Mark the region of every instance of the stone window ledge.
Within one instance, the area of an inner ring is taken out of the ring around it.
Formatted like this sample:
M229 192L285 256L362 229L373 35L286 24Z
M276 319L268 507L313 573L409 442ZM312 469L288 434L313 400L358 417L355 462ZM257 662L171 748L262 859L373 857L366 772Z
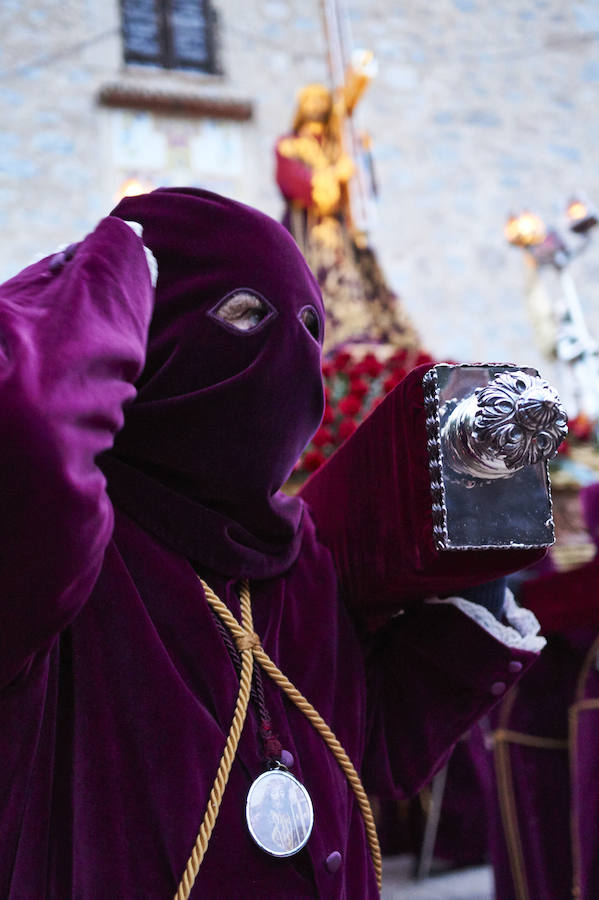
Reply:
M236 121L250 121L253 117L253 103L249 100L226 96L211 95L182 83L160 86L155 83L124 79L102 85L97 96L97 101L100 106L114 108L141 110L174 115L184 115L190 117L224 119Z

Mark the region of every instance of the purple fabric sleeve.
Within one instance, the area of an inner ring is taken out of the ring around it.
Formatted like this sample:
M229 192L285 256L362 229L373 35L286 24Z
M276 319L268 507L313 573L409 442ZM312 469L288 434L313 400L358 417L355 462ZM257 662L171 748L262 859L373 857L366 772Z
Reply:
M132 383L141 371L153 294L142 242L125 223L109 217L70 254L42 260L5 283L0 290L0 414L3 425L1 460L3 511L0 528L0 581L3 598L0 607L0 687L15 678L36 651L47 648L85 602L97 577L114 522L104 478L95 464L95 457L110 446L123 420L122 406L135 392Z
M367 654L368 701L369 717L368 728L369 740L365 756L364 778L369 790L382 797L394 787L403 796L408 796L420 789L447 760L455 743L466 730L492 707L538 658L536 653L509 647L499 641L453 606L423 604L414 606L394 618L372 638Z
M433 543L433 523L422 378L429 366L420 366L409 374L364 421L356 431L307 482L300 492L310 507L320 538L332 553L345 603L373 627L385 622L393 612L425 597L460 594L464 589L502 576L531 564L543 556L545 550L477 550L466 552L436 552Z

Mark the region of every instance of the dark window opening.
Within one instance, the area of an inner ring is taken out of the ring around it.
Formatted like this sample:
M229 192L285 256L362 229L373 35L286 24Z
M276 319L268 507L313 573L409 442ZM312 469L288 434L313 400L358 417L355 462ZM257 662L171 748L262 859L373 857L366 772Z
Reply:
M171 69L181 69L215 74L219 73L216 57L215 37L216 27L216 15L209 0L121 0L121 19L125 62L158 66Z

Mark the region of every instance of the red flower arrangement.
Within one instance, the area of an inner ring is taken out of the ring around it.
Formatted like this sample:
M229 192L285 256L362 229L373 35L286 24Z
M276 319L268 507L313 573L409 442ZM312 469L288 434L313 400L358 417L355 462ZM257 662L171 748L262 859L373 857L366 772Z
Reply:
M362 401L361 396L350 393L339 401L338 408L340 413L345 416L352 417L358 414L362 405ZM350 384L350 391L351 389L351 382Z
M599 423L592 420L584 413L580 413L575 417L571 418L568 423L568 436L559 446L557 455L549 461L549 469L553 490L570 489L579 490L583 487L599 480Z
M323 361L322 369L325 386L326 403L322 424L294 470L298 476L307 475L319 468L333 452L339 446L356 431L359 424L406 375L414 366L435 361L427 354L421 353L414 357L413 351L399 349L383 363L371 352L358 361L348 350L341 350L333 357Z
M320 467L326 460L326 458L322 451L318 450L307 450L302 458L302 468L304 472L311 473Z
M557 465L559 465L559 457L570 457L580 446L587 446L596 448L599 441L597 430L597 425L590 420L585 413L580 413L574 418L568 420L568 435L558 447Z
M594 434L595 430L593 426L593 422L584 413L580 413L574 418L569 421L568 426L569 434L579 441L584 442L589 441L595 436Z
M351 436L357 429L357 425L355 421L351 419L344 419L339 423L338 430L338 435L341 442Z

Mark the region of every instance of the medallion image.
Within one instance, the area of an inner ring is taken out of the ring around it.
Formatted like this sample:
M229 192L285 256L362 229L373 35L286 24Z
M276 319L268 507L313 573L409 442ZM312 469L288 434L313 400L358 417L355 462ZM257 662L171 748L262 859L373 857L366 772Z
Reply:
M263 773L252 785L247 798L246 814L249 831L258 845L269 854L281 857L290 856L301 850L309 838L313 824L313 808L308 792L290 773L278 769Z

